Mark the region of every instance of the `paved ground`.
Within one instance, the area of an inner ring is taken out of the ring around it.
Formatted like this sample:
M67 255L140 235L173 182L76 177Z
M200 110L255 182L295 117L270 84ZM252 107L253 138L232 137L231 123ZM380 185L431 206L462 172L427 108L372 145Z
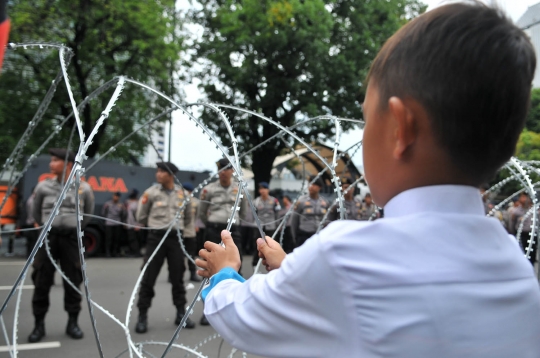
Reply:
M23 358L64 357L76 358L83 357L99 357L86 303L83 296L83 308L79 321L85 336L82 340L73 340L65 334L67 315L63 309L63 290L61 278L57 273L56 283L51 290L51 306L46 319L46 336L42 343L48 344L29 347L21 346L18 356ZM89 283L92 299L105 308L121 321L125 322L128 303L142 263L142 259L126 258L96 258L87 260ZM134 322L137 318L137 310L131 313L129 327L132 338L135 342L149 341L168 342L174 333L175 308L172 303L171 287L167 280L167 268L165 264L156 283L156 295L149 313L149 331L145 334L141 335L134 332ZM117 357L127 346L126 336L122 328L99 310L94 309L98 330L105 357ZM25 249L21 240L15 244L15 256L5 257L6 241L0 251L0 305L3 303L14 281L23 268L24 260L21 256ZM19 344L27 344L27 338L33 327L33 318L31 309L32 283L29 274L22 292L18 329ZM192 347L214 335L215 331L209 326L202 327L198 324L202 311L202 304L198 301L192 317L197 323L197 328L190 330L182 329L177 343ZM209 357L229 357L233 349L219 338L209 340L199 351ZM10 342L13 336L13 324L16 301L14 297L3 315ZM5 351L6 343L3 331L0 325L0 358L11 356ZM148 346L149 357L162 355L166 346ZM189 303L192 299L199 285L190 285L186 274ZM243 262L248 263L243 269L246 276L251 275L251 256L246 256ZM186 357L185 351L173 349L167 357ZM243 357L239 351L234 357ZM246 357L256 357L251 354Z

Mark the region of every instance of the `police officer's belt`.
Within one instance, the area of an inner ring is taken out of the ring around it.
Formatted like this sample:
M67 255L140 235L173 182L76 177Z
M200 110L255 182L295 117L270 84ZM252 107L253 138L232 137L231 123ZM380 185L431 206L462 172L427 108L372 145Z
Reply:
M54 235L65 236L76 236L77 232L77 229L75 228L56 228L52 227L50 231L50 234Z
M221 229L225 229L227 225L226 223L216 223L208 222L206 225L207 228L210 228L218 230ZM234 230L236 230L238 226L236 225L231 225L231 231Z
M160 236L164 236L167 232L167 230L150 230L150 233L156 235ZM170 230L168 236L177 236L177 230L174 228ZM181 231L182 233L182 230Z

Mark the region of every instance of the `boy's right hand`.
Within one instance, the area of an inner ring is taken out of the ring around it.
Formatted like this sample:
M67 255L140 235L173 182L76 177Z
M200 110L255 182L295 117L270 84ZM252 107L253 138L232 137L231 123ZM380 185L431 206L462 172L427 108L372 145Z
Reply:
M257 239L257 245L258 253L259 257L263 259L262 263L265 265L267 271L271 271L280 267L282 262L287 255L278 242L274 241L271 237L266 236L266 243L262 238Z

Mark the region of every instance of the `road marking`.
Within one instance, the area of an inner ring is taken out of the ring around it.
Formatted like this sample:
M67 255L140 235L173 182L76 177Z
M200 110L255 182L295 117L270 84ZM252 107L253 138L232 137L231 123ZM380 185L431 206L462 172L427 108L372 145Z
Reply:
M5 290L11 290L13 286L0 286L0 291ZM34 285L24 285L23 284L22 289L34 289Z
M51 348L59 348L62 344L58 341L54 341L52 342L35 343L27 344L20 344L16 346L17 350L17 351L28 350L44 349ZM0 346L0 352L9 352L12 347L13 346Z
M17 261L11 262L11 261L9 262L0 262L0 266L4 265L8 266L15 265L23 265L27 262L25 261Z

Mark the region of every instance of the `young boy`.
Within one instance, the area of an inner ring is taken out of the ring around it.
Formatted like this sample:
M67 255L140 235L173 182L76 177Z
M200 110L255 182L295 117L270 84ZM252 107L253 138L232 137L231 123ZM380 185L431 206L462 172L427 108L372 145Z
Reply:
M267 275L257 275L245 282L235 272L239 266L239 255L228 232L221 233L226 248L208 242L200 253L199 274L211 278L211 285L203 292L206 316L214 328L231 344L241 350L269 357L540 357L540 290L532 268L514 238L509 236L496 219L486 218L478 187L493 175L511 156L525 120L536 62L533 48L527 37L498 11L476 2L444 5L411 21L386 42L371 67L365 103L364 156L365 174L375 203L385 209L385 218L372 222L336 221L286 257L273 240L259 240L258 248L271 272Z

